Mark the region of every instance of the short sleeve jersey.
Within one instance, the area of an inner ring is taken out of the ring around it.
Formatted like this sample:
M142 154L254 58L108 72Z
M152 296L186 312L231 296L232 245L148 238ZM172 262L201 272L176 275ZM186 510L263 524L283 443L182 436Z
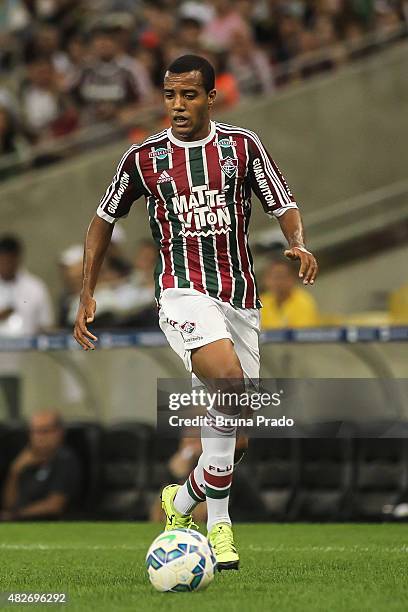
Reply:
M256 133L246 129L212 121L209 135L202 140L187 142L176 139L170 128L152 136L139 145L131 146L120 161L115 175L100 203L97 214L110 223L127 215L133 203L141 196L145 196L152 235L157 244L160 255L155 272L156 297L159 302L162 290L173 287L192 288L240 308L260 307L251 253L248 241L248 230L251 212L251 193L255 192L267 214L279 217L289 209L298 208L295 200L283 176Z

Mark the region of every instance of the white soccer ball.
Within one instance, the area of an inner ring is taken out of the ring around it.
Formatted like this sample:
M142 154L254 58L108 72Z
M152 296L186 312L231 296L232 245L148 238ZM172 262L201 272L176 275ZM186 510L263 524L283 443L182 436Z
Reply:
M146 565L150 581L156 590L163 592L169 591L174 592L190 592L207 587L214 578L216 563L215 555L207 538L196 531L191 529L174 529L162 533L153 541L146 555Z

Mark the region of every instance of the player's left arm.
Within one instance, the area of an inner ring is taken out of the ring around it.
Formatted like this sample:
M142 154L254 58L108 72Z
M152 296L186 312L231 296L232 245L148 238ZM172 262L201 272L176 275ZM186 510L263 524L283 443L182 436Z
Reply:
M318 270L318 265L316 259L312 253L306 249L303 225L296 201L282 173L258 137L255 133L250 133L247 140L248 148L248 176L252 189L261 202L266 213L275 216L278 220L283 233L288 243L288 248L283 253L290 259L300 259L299 277L303 279L304 284L314 283Z
M314 284L318 271L318 265L316 259L312 253L306 249L304 235L303 224L299 210L295 209L287 210L287 211L278 218L282 231L288 243L289 248L284 251L284 255L290 259L295 260L300 260L299 278L303 278L303 284Z

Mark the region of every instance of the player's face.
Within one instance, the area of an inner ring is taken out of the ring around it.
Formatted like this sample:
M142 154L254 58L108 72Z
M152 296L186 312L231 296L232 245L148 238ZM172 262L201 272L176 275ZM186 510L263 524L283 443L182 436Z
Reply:
M164 100L171 123L172 131L178 139L187 141L203 139L208 135L210 117L209 113L215 99L216 92L213 90L207 93L203 85L201 72L197 71L188 72L179 74L167 72L164 81Z

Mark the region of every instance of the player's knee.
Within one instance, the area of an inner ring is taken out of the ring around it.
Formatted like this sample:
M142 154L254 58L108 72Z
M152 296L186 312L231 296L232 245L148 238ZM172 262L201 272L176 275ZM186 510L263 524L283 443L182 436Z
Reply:
M238 361L238 363L227 363L222 365L220 369L220 374L219 378L226 380L236 380L237 384L241 384L241 380L243 383L244 374L241 366ZM228 384L233 384L232 382Z

